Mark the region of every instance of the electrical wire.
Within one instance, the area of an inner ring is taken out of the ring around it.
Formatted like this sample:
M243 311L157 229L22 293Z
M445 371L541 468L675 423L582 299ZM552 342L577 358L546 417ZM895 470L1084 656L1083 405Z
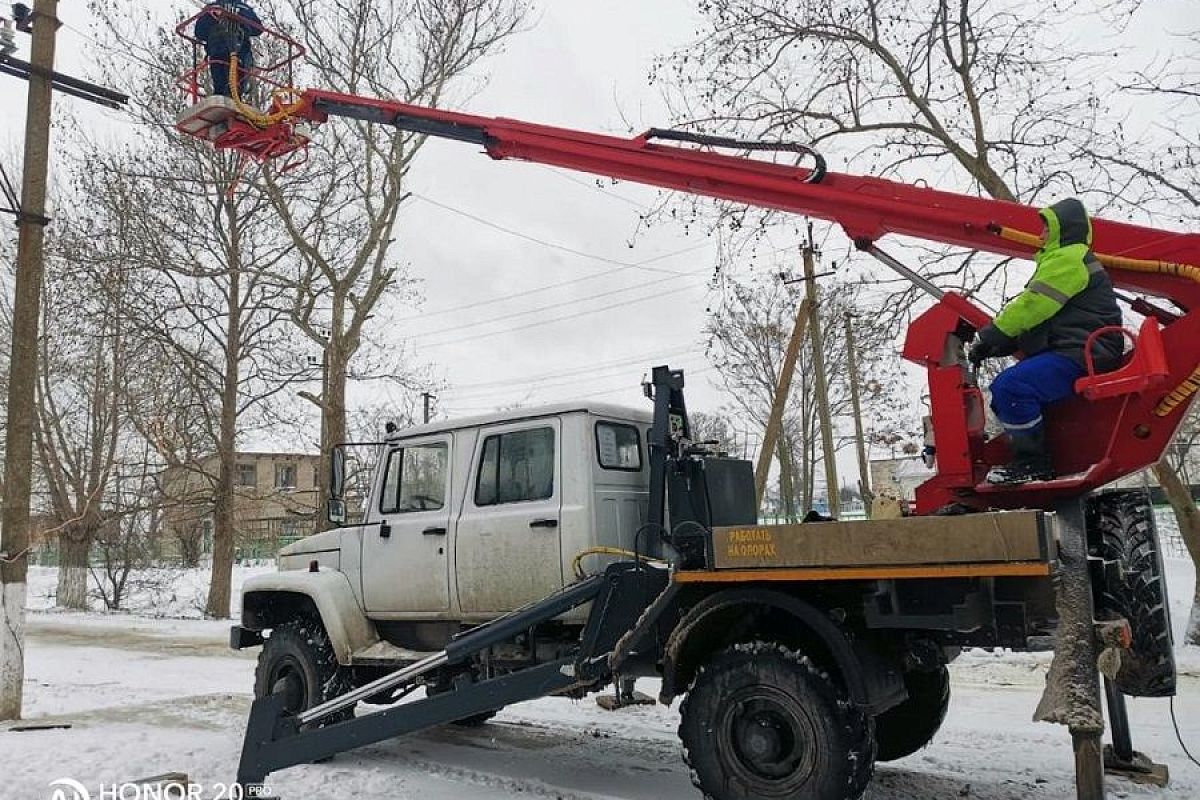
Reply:
M576 578L581 580L587 577L582 568L582 563L585 558L594 555L606 555L622 557L631 557L639 561L654 563L667 564L664 559L644 557L639 551L633 551L621 548L607 547L593 547L584 550L577 554L572 561L572 570Z
M658 349L645 355L629 356L611 361L598 363L572 370L558 370L518 379L508 379L470 384L456 384L455 389L468 391L476 389L483 389L507 386L515 384L528 384L577 375L585 375L633 365L656 359L668 359L676 356L694 352L696 348L691 345L670 348L666 350Z
M581 385L603 380L604 385L610 385L614 379L625 379L623 375L602 375L591 378L584 376L557 381L541 382L519 390L528 393L550 389L565 388L583 390ZM486 402L493 399L511 398L514 394L513 390L506 391L502 388L478 391L459 392L452 388L443 392L444 396L466 402ZM708 362L702 361L696 365L688 361L680 362L672 360L673 367L689 370L703 366ZM641 362L642 370L638 370L639 374L643 374L649 360Z
M512 236L579 257L617 266L655 272L677 275L687 274L661 268L650 267L646 265L622 261L581 251L571 247L542 239L490 221L472 213L432 199L424 195L414 192L412 197L453 214L469 219L485 226Z
M499 335L513 333L551 324L576 320L581 317L592 315L615 309L642 303L702 287L694 286L668 290L664 292L649 295L622 302L585 310L574 314L561 316L545 320L539 320L519 326L467 336L440 342L425 343L423 347L429 348L449 346L474 341Z
M693 278L710 270L706 269L676 275L672 275L656 280L594 294L584 297L560 302L468 323L458 324L451 328L413 333L408 338L418 340L447 333L454 332L541 313L543 312L571 306L624 293L679 280L681 278Z
M504 295L500 295L469 303L421 312L418 316L400 318L401 322L413 321L467 310L529 296L606 277L660 261L673 258L710 247L711 242L705 242L683 249L660 255L629 265L606 270L583 276Z
M1173 696L1169 699L1170 714L1176 737L1185 755L1195 766L1200 767L1200 761L1191 753L1183 739L1177 719L1175 708L1175 697Z
M493 411L504 404L503 401L477 406L456 406L451 399L446 406L441 406L441 410L451 415L462 412L486 412ZM592 400L616 394L634 391L640 392L640 385L636 386L626 383L621 386L599 391L588 391L586 399ZM547 399L538 399L538 404L555 404L580 399L578 395L572 396L563 396ZM697 369L685 370L690 377L712 373L717 369L712 366Z

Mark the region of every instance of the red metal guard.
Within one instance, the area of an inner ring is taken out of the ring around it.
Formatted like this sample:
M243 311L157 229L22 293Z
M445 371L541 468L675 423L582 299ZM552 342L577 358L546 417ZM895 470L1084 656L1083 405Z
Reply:
M1120 396L1124 394L1141 392L1162 384L1169 375L1167 361L1160 326L1155 319L1149 317L1144 320L1139 335L1122 326L1107 326L1091 333L1086 343L1085 356L1088 374L1076 382L1075 391L1091 400ZM1100 335L1119 332L1134 345L1123 366L1112 372L1097 374L1094 363L1093 346Z
M307 121L281 112L300 100L300 93L295 90L295 67L306 56L306 48L293 38L220 8L206 8L178 25L175 33L193 45L193 67L177 80L177 86L190 104L177 116L176 127L181 133L208 141L216 148L236 151L260 163L301 153L285 164L284 171L303 164L310 139L307 129ZM250 97L237 99L212 94L208 77L214 64L234 67L227 61L203 57L203 45L194 36L195 23L206 16L226 20L260 31L258 51L271 59L263 66L236 65L238 72L249 77L253 86ZM267 110L262 112L248 106L252 103L267 105ZM262 121L270 117L269 125Z

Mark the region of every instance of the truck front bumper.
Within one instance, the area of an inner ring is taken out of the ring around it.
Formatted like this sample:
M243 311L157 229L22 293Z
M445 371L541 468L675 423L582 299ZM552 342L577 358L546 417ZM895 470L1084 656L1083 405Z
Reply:
M233 625L230 631L230 645L232 649L239 650L260 645L264 643L264 638L261 632L248 629L238 625Z

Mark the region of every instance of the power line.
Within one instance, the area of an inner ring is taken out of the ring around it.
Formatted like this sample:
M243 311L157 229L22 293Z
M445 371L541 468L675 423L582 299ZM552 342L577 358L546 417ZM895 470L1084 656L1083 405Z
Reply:
M544 389L576 386L594 381L601 381L610 382L619 375L596 375L594 376L578 376L555 381L553 380L528 384L513 383L513 389L519 386L526 386L521 391L531 392ZM505 392L503 385L485 390L467 391L461 393L453 389L446 390L443 394L463 400L479 402L491 398L507 397L512 395L513 391ZM644 373L649 361L640 362L641 367L639 371ZM635 365L626 365L623 369L627 370ZM685 366L689 361L684 361Z
M710 247L711 242L705 242L676 251L659 255L631 265L618 267L576 278L474 302L425 312L415 317L401 318L401 322L412 321L429 317L438 316L520 298L598 279L623 272L663 260L669 259Z
M615 192L609 192L595 182L577 178L559 168L548 165L544 165L549 172L567 181L599 193L606 197L619 201L643 211L652 211L651 207Z
M621 303L617 303L583 311L576 314L557 317L546 320L540 320L520 326L477 334L441 342L426 343L423 347L441 347L468 342L490 337L527 330L533 328L565 321L572 321L584 316L588 316L617 308L638 304L698 287L685 287L634 299Z
M417 340L450 332L473 328L494 323L527 316L591 301L670 282L686 277L693 277L709 270L706 269L670 276L657 280L590 295L586 297L573 299L477 321L437 330L413 333L409 338Z
M660 268L651 267L641 264L622 261L581 251L561 244L545 240L490 221L472 213L432 199L424 195L414 192L412 196L424 202L446 211L466 218L485 226L524 240L580 257L622 267L677 275L686 274Z
M684 347L678 347L664 351L660 349L644 355L626 357L607 362L602 362L573 370L547 372L542 374L514 380L509 379L471 384L460 384L458 388L467 390L515 384L533 383L551 379L573 375L579 375L651 361L656 359L667 358L695 351L696 347L690 346Z
M579 399L586 400L637 390L640 385L630 383L621 386L599 391L589 391L584 399L577 396L561 396L544 399L538 398L536 405L530 405L531 408ZM493 404L480 406L457 406L452 403L442 409L445 413L491 411L504 404L502 400ZM708 374L715 371L715 367L710 366L702 368L684 371L691 377Z

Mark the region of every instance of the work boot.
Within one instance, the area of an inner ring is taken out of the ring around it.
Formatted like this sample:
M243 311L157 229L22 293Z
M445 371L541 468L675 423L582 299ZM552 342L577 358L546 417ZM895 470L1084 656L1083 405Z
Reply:
M1010 431L1009 436L1014 458L1009 464L996 466L987 474L986 481L991 484L1016 485L1032 482L1052 480L1055 476L1049 453L1046 447L1044 428L1031 431Z

